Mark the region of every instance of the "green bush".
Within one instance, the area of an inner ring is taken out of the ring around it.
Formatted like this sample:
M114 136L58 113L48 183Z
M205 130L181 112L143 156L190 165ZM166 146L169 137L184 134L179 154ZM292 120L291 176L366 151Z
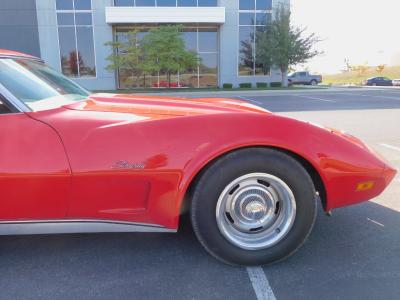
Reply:
M233 88L233 84L229 83L224 83L223 86L224 89L232 89Z
M252 84L250 83L240 83L239 86L241 88L252 88Z
M282 87L282 83L280 82L271 82L270 85L270 87L275 88Z
M264 82L257 82L256 84L257 88L268 88L268 83Z

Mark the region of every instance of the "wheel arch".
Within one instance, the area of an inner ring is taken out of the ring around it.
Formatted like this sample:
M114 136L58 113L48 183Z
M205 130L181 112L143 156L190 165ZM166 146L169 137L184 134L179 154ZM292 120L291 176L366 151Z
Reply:
M269 149L273 149L281 152L286 154L294 159L301 164L310 176L316 189L319 194L320 199L324 209L327 207L327 195L325 185L320 174L316 168L314 167L312 163L302 156L290 150L279 147L273 146L269 146L266 145L262 146L249 146L232 149L221 154L215 157L206 163L192 178L185 192L181 205L180 216L188 212L190 208L191 204L191 200L192 194L196 185L198 181L207 169L217 161L230 153L246 149L254 149L258 148Z

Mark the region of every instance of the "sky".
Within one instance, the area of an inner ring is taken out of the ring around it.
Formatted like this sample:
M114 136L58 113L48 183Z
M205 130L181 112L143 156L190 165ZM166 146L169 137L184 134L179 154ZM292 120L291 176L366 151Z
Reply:
M315 58L305 65L311 71L326 74L339 72L345 68L344 59L349 59L351 64L366 64L375 66L380 64L393 65L400 65L400 0L300 0L291 0L292 18L293 25L307 28L308 33L314 32L323 40L316 48L325 52L322 56Z

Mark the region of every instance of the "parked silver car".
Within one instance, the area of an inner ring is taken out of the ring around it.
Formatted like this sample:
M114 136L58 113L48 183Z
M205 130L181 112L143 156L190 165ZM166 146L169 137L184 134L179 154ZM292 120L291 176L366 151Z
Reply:
M295 72L288 75L288 81L289 85L295 84L310 85L316 86L317 85L322 82L322 76L320 75L312 75L308 72L305 71L301 72Z

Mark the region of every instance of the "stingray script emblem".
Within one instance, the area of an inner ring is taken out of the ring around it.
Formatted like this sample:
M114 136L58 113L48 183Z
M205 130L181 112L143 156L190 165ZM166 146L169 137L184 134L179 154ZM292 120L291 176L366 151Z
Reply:
M120 160L122 161L117 161L112 165L112 169L144 169L145 167L144 163L132 163L128 161L124 160Z

